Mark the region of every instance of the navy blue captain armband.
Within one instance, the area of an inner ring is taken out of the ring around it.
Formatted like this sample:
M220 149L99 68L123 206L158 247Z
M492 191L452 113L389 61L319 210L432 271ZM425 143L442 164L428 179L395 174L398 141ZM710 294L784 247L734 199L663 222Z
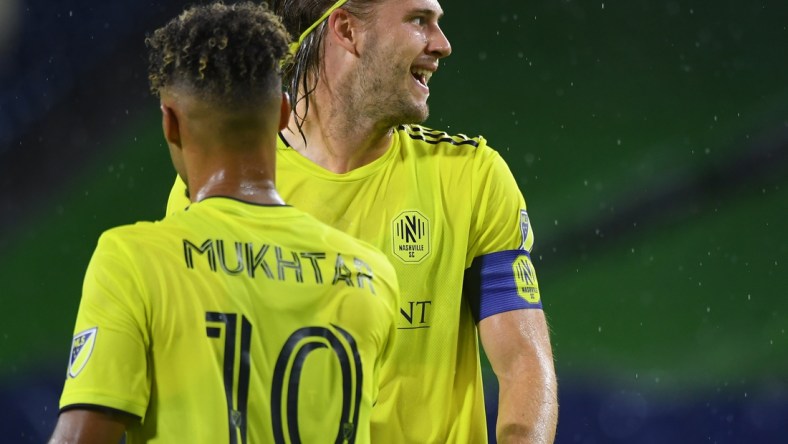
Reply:
M542 309L542 305L535 271L531 261L529 252L525 250L508 250L488 254L474 259L471 265L465 272L463 288L464 295L471 308L476 323L487 317L503 312L520 309Z

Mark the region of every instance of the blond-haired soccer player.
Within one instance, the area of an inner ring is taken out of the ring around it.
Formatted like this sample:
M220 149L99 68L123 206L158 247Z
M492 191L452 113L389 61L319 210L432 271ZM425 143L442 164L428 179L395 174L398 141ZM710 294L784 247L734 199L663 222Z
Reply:
M271 3L292 35L301 37L295 46L295 59L284 75L295 104L288 127L279 134L277 174L279 190L288 201L320 219L382 249L395 265L402 293L397 322L399 333L390 365L383 370L387 384L373 413L373 440L382 443L481 443L487 440L478 343L480 339L500 385L497 442L552 442L557 422L557 387L549 335L531 255L534 238L524 199L505 161L481 137L454 135L417 125L427 119L430 79L452 49L438 22L444 13L437 0L276 0ZM182 183L175 181L168 211L177 212L187 206Z
M51 442L117 443L125 431L127 443L202 443L370 442L370 414L378 395L379 369L389 354L395 329L397 285L393 267L379 251L283 203L274 185L276 133L285 126L290 112L287 97L281 93L280 61L287 52L288 36L282 24L264 5L216 3L191 8L148 37L151 87L160 96L164 131L177 171L187 182L192 202L190 208L156 223L141 223L112 229L102 234L86 274L59 417Z

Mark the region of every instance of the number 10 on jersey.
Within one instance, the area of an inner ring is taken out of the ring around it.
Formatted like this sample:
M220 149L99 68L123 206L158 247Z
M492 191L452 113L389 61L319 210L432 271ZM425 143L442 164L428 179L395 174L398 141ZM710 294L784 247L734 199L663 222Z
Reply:
M342 376L342 408L335 441L354 443L362 395L363 374L360 356L356 341L350 333L336 325L332 325L334 330L324 327L315 326L300 328L289 336L279 353L271 380L271 417L274 443L300 443L298 409L300 378L307 356L313 351L321 349L330 349L338 360ZM234 313L206 312L206 332L208 337L221 340L223 325L225 331L224 338L223 378L228 412L229 444L247 444L247 414L251 360L250 351L252 336L252 326L247 317L240 315L242 325L238 325L238 315ZM238 374L235 378L236 344L240 345Z

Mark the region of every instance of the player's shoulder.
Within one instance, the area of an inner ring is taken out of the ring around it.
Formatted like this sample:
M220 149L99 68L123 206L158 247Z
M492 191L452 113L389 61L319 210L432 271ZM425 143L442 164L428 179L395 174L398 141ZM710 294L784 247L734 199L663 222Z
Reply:
M104 231L99 238L98 243L102 248L110 248L119 249L123 248L132 249L138 249L142 247L149 248L154 248L162 245L162 240L173 235L172 230L167 228L169 224L162 221L140 221L130 224L117 226Z
M438 161L441 166L441 171L447 173L451 171L462 171L471 163L474 170L482 170L502 161L502 157L496 150L489 146L487 140L482 136L470 137L461 133L451 134L445 131L437 130L420 125L400 125L397 130L399 132L404 157L409 153L414 154L413 158L417 159L427 157Z
M457 148L476 149L487 147L487 143L485 138L481 136L470 137L462 133L451 133L416 124L406 124L398 126L396 131L400 134L404 141L413 145L428 148L442 147L445 148L453 147Z
M350 254L362 260L374 263L383 263L383 266L389 266L390 264L387 257L381 250L370 243L355 237L328 225L318 222L329 232L333 249L335 249L339 252L345 254Z
M318 221L315 221L325 228L327 236L323 236L331 243L330 248L345 256L351 256L355 259L359 260L372 268L376 275L388 281L396 281L396 273L389 259L379 248L368 242L352 236L335 228Z

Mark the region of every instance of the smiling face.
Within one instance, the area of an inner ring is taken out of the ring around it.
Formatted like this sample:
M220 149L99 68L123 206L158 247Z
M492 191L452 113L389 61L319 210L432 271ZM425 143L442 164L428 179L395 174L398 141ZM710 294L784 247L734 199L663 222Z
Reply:
M443 12L437 0L387 0L376 6L363 29L364 39L359 49L360 54L350 93L362 112L389 127L405 123L418 123L426 120L428 113L429 80L438 68L439 60L451 54L451 47L438 22Z

